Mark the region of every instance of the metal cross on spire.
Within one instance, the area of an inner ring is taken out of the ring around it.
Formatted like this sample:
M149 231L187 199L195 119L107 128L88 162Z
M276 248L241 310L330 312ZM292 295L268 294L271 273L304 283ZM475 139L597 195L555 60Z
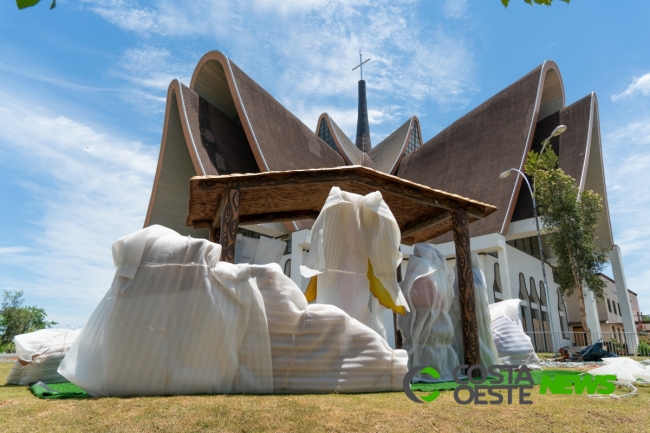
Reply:
M361 80L363 80L363 70L362 65L369 61L370 59L369 57L366 61L362 61L362 54L360 49L359 53L360 57L360 64L354 67L352 70L353 71L358 68L360 68Z

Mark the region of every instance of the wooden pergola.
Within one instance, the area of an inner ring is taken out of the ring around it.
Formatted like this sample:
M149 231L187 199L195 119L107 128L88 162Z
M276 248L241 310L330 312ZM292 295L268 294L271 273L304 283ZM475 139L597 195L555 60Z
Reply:
M239 224L256 224L317 218L332 187L337 186L345 191L364 195L378 190L392 212L401 230L402 243L408 245L429 240L453 229L456 253L465 358L467 365L480 364L480 357L472 272L471 267L469 224L496 211L494 206L418 184L362 166L349 166L332 168L215 176L195 176L190 181L189 213L186 224L195 228L210 228L210 239L221 244L223 261L234 262L236 239Z

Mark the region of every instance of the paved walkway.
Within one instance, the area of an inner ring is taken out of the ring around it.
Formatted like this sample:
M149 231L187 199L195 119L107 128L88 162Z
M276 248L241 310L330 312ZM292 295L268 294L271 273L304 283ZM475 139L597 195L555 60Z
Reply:
M14 362L18 359L15 353L5 354L7 353L3 354L0 354L0 362Z

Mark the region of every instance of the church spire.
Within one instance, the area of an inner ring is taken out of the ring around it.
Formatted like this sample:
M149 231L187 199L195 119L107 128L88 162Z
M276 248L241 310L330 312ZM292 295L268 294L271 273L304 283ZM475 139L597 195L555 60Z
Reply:
M371 145L369 127L366 94L366 82L363 80L362 65L370 60L370 58L362 62L362 56L360 51L360 64L356 66L353 70L360 68L361 78L358 83L359 93L358 118L357 123L356 145L362 152L369 152L371 149Z

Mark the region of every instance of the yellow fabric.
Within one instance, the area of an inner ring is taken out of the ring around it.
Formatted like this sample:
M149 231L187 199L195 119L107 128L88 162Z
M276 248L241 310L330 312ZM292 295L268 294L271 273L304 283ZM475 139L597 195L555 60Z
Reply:
M306 291L305 292L305 297L308 302L312 302L316 299L317 295L317 277L316 275L311 278Z
M394 303L390 294L379 279L374 274L373 268L370 259L368 259L368 268L367 275L369 282L369 288L374 297L378 300L380 304L398 314L405 315L406 311L405 306L398 306ZM314 283L314 294L315 292L315 285ZM311 281L310 286L311 288Z

